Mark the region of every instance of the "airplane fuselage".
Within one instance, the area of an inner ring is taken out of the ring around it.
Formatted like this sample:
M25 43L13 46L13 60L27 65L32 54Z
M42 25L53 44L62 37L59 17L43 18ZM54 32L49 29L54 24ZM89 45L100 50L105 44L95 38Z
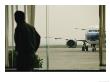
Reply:
M90 33L89 30L85 35L85 37L86 41L90 44L99 44L99 31L98 33L97 29L95 33L93 29L93 32L92 29Z

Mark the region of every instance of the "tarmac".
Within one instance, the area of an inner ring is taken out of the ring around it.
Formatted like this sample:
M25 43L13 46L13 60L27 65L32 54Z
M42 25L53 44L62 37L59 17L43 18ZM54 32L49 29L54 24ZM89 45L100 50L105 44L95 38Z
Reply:
M33 68L35 69L31 72L52 72L50 71L55 72L53 71L58 72L56 71L61 72L71 71L74 72L106 72L106 49L103 49L102 62L103 66L100 66L99 55L99 49L97 48L96 52L92 52L92 50L93 49L89 48L89 51L81 51L81 48L54 48L50 47L52 48L39 48L36 54L37 54L40 59L44 59L43 60L42 68ZM5 71L8 72L17 72L16 68L6 68Z
M48 70L46 69L51 70L102 70L100 69L106 70L106 66L102 66L102 67L98 64L100 64L99 57L99 51L98 47L96 52L92 52L91 48L89 48L89 51L81 51L81 48L47 48L49 49L43 48L39 48L39 49L37 53L40 58L43 59L43 68L42 66L41 70ZM103 50L103 57L102 55L103 59L101 60L103 60L103 64L106 65L106 52L107 51ZM47 59L47 55L48 57L48 62Z

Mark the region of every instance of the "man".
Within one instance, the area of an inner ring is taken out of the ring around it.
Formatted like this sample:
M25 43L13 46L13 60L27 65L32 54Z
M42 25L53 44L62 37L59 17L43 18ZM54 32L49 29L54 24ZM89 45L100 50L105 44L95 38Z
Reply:
M38 50L40 42L40 36L36 31L34 27L30 25L25 22L25 16L24 12L20 11L16 11L15 14L15 20L17 24L17 26L15 30L15 37L14 35L15 41L15 49L17 53L17 59L16 63L17 61L17 66L16 66L18 71L32 71L34 67L34 63L35 59L34 60L35 56L35 52Z

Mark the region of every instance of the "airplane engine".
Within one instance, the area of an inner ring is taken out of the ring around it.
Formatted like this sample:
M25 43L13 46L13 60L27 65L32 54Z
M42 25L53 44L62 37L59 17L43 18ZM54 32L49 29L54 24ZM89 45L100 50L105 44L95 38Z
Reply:
M76 48L77 44L77 41L75 40L68 40L66 44L68 48Z

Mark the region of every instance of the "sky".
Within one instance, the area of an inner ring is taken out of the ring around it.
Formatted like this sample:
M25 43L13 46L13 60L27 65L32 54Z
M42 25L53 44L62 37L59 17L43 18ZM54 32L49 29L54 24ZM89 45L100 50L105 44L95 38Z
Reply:
M95 26L99 24L99 9L98 5L51 5L47 6L47 22L48 32L48 36L52 38L49 38L50 44L56 43L56 44L60 43L58 44L64 44L65 42L65 38L70 39L74 39L74 38L78 40L83 39L84 41L85 37L85 31L87 30L81 30L82 28L87 29L91 26ZM38 31L42 38L41 43L41 44L45 44L45 38L44 38L46 35L46 6L44 5L38 5L40 6L36 6L35 24L35 26L37 31ZM57 40L53 39L57 37L61 37L63 39ZM74 29L77 28L79 29Z

